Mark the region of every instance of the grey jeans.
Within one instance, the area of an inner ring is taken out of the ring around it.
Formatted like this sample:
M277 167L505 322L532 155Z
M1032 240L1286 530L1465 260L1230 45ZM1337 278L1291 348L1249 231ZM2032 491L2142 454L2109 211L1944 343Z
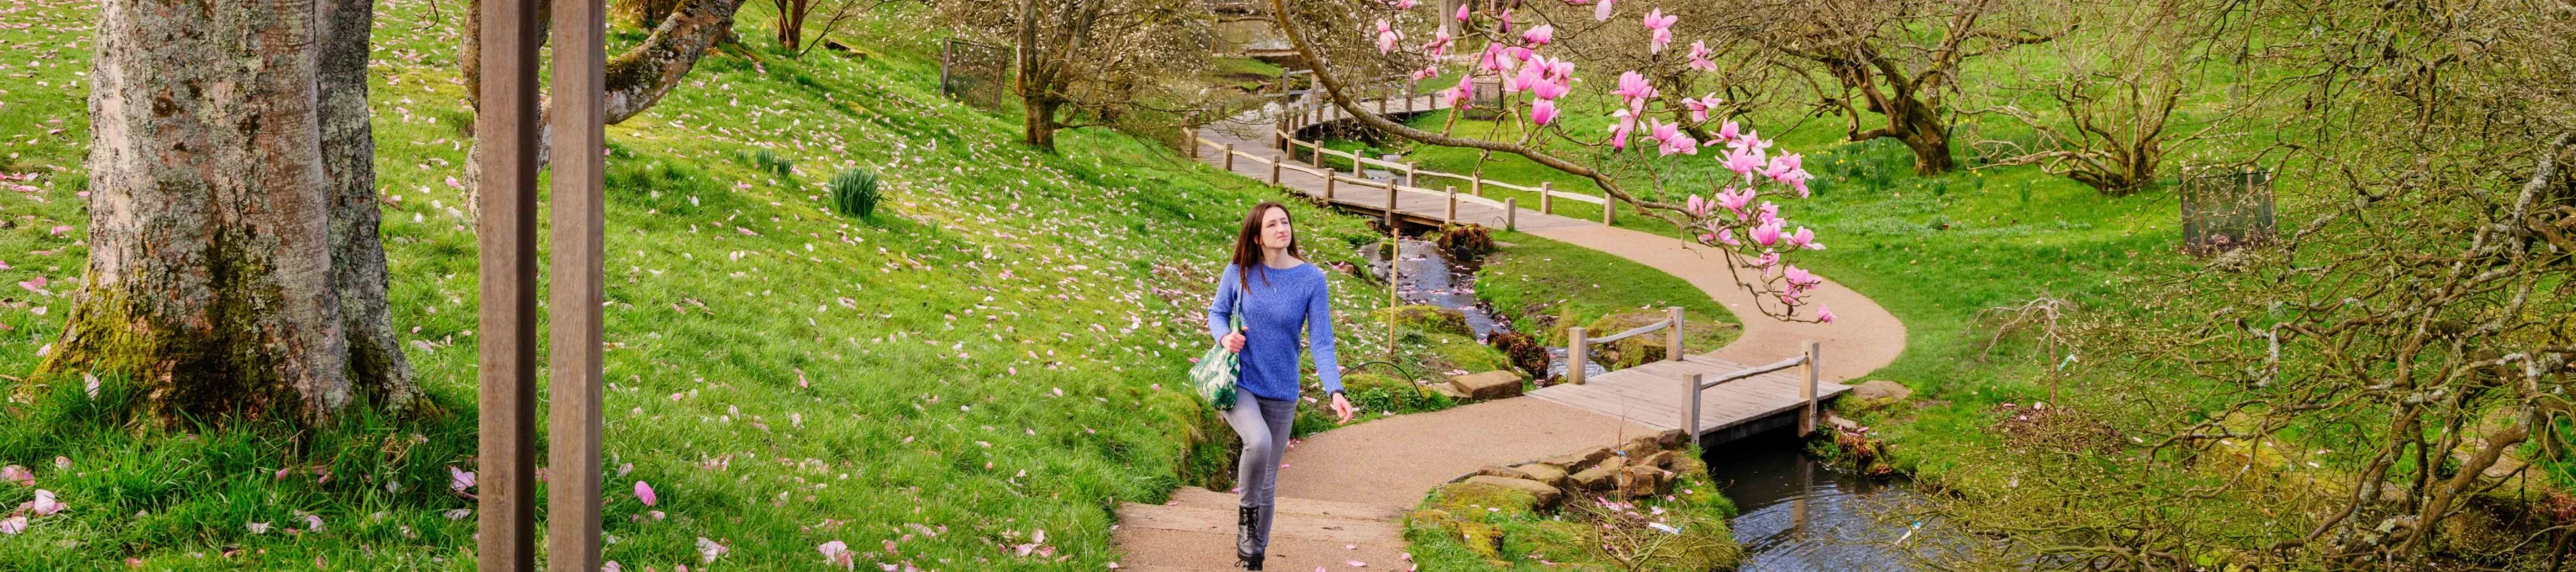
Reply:
M1244 447L1240 456L1237 482L1241 492L1241 507L1259 507L1259 518L1253 536L1239 540L1239 551L1251 553L1266 553L1275 505L1276 476L1289 439L1297 400L1268 400L1242 391L1235 405L1223 412L1223 417L1240 437Z

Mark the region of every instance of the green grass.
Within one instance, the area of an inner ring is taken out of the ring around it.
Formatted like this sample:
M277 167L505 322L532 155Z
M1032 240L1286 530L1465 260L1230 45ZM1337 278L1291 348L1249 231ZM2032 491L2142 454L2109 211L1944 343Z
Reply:
M1701 290L1678 277L1623 258L1526 233L1498 233L1495 240L1513 244L1490 256L1478 274L1477 295L1512 320L1513 329L1562 345L1566 327L1586 325L1606 315L1645 312L1660 314L1668 307L1682 306L1687 322L1739 325L1740 319ZM1685 344L1694 351L1712 350L1734 340L1741 329L1728 327L1703 331L1695 327ZM1541 328L1541 316L1553 317L1553 327Z
M1454 494L1436 491L1406 517L1405 534L1416 564L1423 570L1559 570L1570 566L1577 570L1622 570L1601 552L1598 522L1588 521L1579 506L1602 502L1590 497L1564 499L1555 514L1543 514L1530 510L1528 493L1472 489ZM1628 509L1651 514L1655 521L1732 544L1734 540L1728 520L1739 512L1702 470L1680 473L1667 497L1638 499ZM1700 555L1731 561L1741 556L1740 550ZM1696 464L1699 449L1692 447L1689 458ZM1491 542L1498 535L1502 539L1498 550Z
M1190 163L1162 144L1099 129L1064 133L1061 156L1032 152L1016 144L1016 118L983 113L936 95L936 64L895 18L866 24L844 42L871 41L884 52L862 60L819 50L805 58L710 56L659 106L609 131L606 342L605 557L633 570L700 564L698 537L732 549L714 564L788 568L821 563L815 546L837 539L862 550L861 565L908 564L931 569L1102 569L1113 557L1108 534L1118 500L1157 501L1173 487L1230 467L1228 431L1180 389L1187 360L1207 344L1202 313L1233 224L1248 205L1279 193ZM395 325L438 413L408 420L354 413L339 427L304 434L280 427L158 429L117 415L133 398L129 383L110 375L95 399L59 377L44 387L10 377L14 400L0 414L0 462L26 465L71 508L0 540L0 569L99 569L132 557L155 569L347 568L438 571L471 567L471 501L448 491L449 467L474 467L476 246L458 187L471 115L457 104L452 6L437 20L425 1L382 2L372 92ZM33 27L0 30L0 43L47 56L37 68L12 68L0 117L13 172L41 172L33 193L0 193L12 217L0 233L0 280L49 279L45 294L14 288L0 314L0 373L29 372L59 331L85 257L82 160L92 4L46 1L10 17ZM1353 246L1373 239L1360 221L1291 202L1314 259L1355 262ZM853 167L878 173L887 200L868 221L829 211L828 175ZM1333 278L1341 320L1367 315L1383 299L1357 278ZM1382 345L1383 331L1344 323L1344 347ZM627 492L637 480L657 488L661 505L646 508ZM1052 555L1014 556L1041 529ZM0 486L0 503L29 501L32 489ZM764 15L751 13L741 29L763 30ZM325 524L308 532L303 513Z

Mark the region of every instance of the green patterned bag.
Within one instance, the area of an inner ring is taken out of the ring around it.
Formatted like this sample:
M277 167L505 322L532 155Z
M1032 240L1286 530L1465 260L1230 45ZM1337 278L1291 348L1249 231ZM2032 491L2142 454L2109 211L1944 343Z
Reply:
M1235 404L1237 391L1236 385L1239 374L1239 353L1226 350L1221 341L1203 353L1189 372L1190 379L1198 396L1220 411L1229 409ZM1239 291L1230 320L1230 327L1235 333L1244 331L1241 315L1241 294Z

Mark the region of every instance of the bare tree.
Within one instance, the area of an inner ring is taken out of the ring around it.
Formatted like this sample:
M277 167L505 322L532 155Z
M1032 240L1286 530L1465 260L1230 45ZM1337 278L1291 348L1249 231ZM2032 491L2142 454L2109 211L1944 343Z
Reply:
M1214 17L1204 4L1191 0L1021 0L1014 2L943 0L935 3L942 20L987 38L1012 38L1019 50L1014 88L1024 107L1024 141L1035 147L1052 151L1058 131L1117 122L1137 112L1185 113L1198 106L1198 95L1164 90L1167 77L1188 75L1205 67L1205 36Z
M1897 139L1914 152L1917 174L1934 175L1957 168L1952 152L1953 104L1959 68L1965 61L2022 46L2050 42L2069 30L2036 26L2023 4L2001 0L1931 0L1892 2L1875 0L1740 0L1721 3L1729 20L1719 27L1728 34L1792 57L1801 72L1823 72L1838 89L1824 94L1824 104L1846 116L1848 140ZM1875 125L1863 112L1880 116Z
M378 241L365 66L374 12L366 0L328 0L318 3L260 2L218 10L164 10L137 2L104 3L93 75L91 259L62 337L41 369L55 373L94 371L131 374L144 391L146 412L167 422L243 415L321 425L360 401L398 410L411 407L419 396L386 315L384 256Z
M2205 70L2201 64L2208 52L2201 32L2214 22L2205 17L2225 9L2188 0L2160 2L2087 2L2062 5L2093 15L2094 29L2108 31L2083 39L2062 39L2054 43L2058 60L2066 67L2028 70L2019 85L2000 87L1998 97L2006 104L1970 113L1999 115L2035 132L2035 141L2028 145L2008 139L1979 140L1972 146L1996 159L1992 166L2039 165L2049 173L2065 176L2110 195L2125 195L2153 183L2168 154L2176 147L2215 135L2222 124L2245 106L2238 102L2215 103L2208 117L2177 126L2176 115L2188 90L2187 79ZM2031 94L2046 98L2056 109L2028 110L2013 102Z

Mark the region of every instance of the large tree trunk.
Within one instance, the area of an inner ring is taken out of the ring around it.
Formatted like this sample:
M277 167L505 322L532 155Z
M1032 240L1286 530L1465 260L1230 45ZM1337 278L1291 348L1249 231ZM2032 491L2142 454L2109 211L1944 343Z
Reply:
M1056 151L1055 136L1059 126L1055 118L1061 104L1050 97L1024 97L1024 133L1028 144L1035 148L1052 153Z
M90 260L61 341L42 369L50 372L95 371L132 374L144 390L145 408L164 421L219 418L234 414L322 424L352 399L341 299L334 292L333 177L323 143L324 64L315 47L328 43L345 10L320 11L312 0L252 0L206 11L145 0L110 0L102 4L90 102L92 199ZM366 49L360 39L355 57L362 67ZM363 32L368 24L359 17L351 29Z
M387 262L379 235L381 216L372 162L374 158L367 66L373 19L373 0L318 0L321 18L319 119L324 166L330 178L331 215L329 228L333 263L332 290L339 295L348 351L348 372L360 395L375 398L381 408L406 412L421 395L389 317Z

